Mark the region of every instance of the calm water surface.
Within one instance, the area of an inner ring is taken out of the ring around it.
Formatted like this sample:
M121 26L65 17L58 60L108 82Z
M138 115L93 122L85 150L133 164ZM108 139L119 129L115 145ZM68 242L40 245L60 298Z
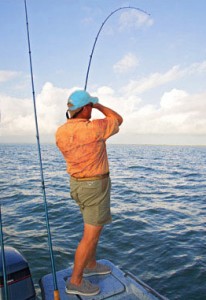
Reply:
M108 151L112 183L112 203L113 223L105 227L99 246L98 258L105 258L110 260L122 269L130 271L169 299L206 300L206 231L205 227L206 219L206 147L154 146L120 145L108 145ZM1 169L1 193L3 225L5 244L17 248L28 260L39 299L41 299L38 284L38 280L44 275L51 272L47 240L37 149L37 145L0 145ZM57 270L65 268L72 264L75 249L81 237L82 221L79 211L69 194L69 177L66 173L64 160L55 145L42 145L42 152L45 182L54 252Z

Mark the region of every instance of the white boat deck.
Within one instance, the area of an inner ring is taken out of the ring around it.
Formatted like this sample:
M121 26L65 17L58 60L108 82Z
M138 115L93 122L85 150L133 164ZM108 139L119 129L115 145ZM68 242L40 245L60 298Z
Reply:
M111 274L94 276L88 277L91 282L99 285L101 291L98 295L90 297L81 296L77 295L70 295L65 292L65 282L71 275L72 269L70 268L62 270L57 273L57 280L60 297L61 300L86 300L90 299L95 300L107 299L122 300L161 300L168 300L168 299L160 295L144 283L135 277L131 274L123 272L108 260L100 260L99 262L109 265L112 271ZM42 292L42 300L53 300L53 282L52 273L43 277L40 281L40 285Z

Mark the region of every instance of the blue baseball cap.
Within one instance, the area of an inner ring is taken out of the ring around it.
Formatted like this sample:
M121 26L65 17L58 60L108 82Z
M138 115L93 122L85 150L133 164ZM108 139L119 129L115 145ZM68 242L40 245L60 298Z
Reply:
M98 102L99 101L97 97L93 97L89 95L89 93L84 90L78 90L74 92L69 96L67 103L69 112L70 111L73 111L78 109L90 103L94 103L94 104Z

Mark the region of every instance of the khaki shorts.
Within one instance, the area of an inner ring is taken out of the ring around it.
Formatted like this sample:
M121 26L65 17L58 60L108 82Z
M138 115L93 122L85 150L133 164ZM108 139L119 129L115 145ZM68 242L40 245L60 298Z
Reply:
M78 181L70 177L70 191L72 199L76 201L79 206L84 219L84 223L89 224L96 226L102 226L111 222L112 218L111 219L110 204L110 199L111 181L109 176L102 179L94 180Z

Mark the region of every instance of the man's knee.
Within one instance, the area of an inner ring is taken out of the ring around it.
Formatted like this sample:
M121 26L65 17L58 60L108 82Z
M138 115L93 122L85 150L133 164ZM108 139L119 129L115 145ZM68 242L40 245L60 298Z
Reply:
M86 242L94 244L98 242L101 232L103 228L103 226L94 226L89 224L85 224L84 227L84 231L83 240L84 238Z

